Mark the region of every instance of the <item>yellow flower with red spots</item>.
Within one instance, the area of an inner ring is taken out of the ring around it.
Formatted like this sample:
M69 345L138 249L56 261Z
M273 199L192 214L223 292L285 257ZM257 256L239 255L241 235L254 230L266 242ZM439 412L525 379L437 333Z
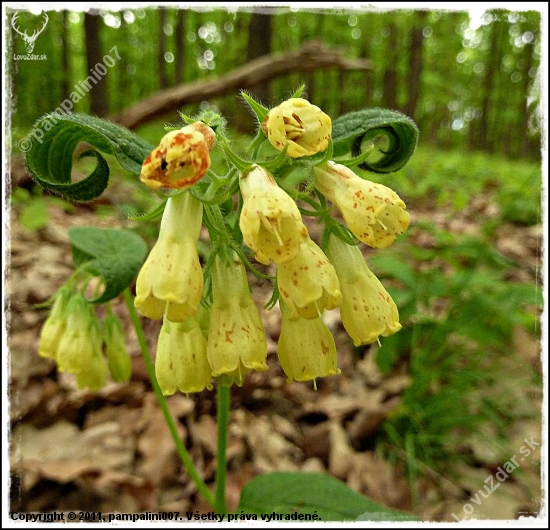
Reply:
M324 309L334 309L340 304L341 298L338 279L334 268L318 245L309 238L300 245L299 253L291 260L279 264L277 272L277 282L282 299L288 306L293 317L299 315L307 319L312 319L321 315Z
M336 205L341 212L349 228L358 239L372 247L379 248L385 248L393 244L397 236L406 230L410 221L409 213L405 211L406 205L394 191L387 187L361 178L348 168L340 164L331 161L325 164L314 167L315 186L325 197Z
M243 198L243 206L240 217L239 223L245 243L255 252L256 258L260 262L267 265L271 259L276 263L287 261L293 258L298 252L301 243L308 239L308 232L305 226L295 201L283 190L279 187L271 174L259 166L253 166L253 168L241 174L240 181L240 187Z
M345 329L354 341L354 345L369 344L378 340L379 336L389 336L400 330L402 326L399 322L399 314L395 303L379 280L369 269L358 246L348 245L335 235L331 235L327 248L327 253L337 273L342 293L342 302L340 308L341 319Z

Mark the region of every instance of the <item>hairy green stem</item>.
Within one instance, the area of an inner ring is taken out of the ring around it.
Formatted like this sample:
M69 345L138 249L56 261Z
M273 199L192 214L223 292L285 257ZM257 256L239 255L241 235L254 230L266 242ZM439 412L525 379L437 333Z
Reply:
M229 417L230 395L230 387L225 385L217 384L217 408L218 434L217 457L216 487L215 500L215 509L218 514L223 514L227 512L225 493L226 485L226 476L227 464L226 459L227 441Z
M174 440L179 456L187 471L199 491L205 499L211 506L215 507L215 499L213 495L199 475L188 452L185 447L178 433L175 421L169 409L166 399L163 394L157 381L154 367L146 341L139 317L134 306L133 296L127 288L123 294L129 312L130 318L135 329L142 354L151 383L171 434Z

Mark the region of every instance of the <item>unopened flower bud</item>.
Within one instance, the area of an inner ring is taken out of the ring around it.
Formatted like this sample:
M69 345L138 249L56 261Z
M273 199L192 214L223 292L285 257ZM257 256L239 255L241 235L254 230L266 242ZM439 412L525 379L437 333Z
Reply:
M109 312L106 317L104 323L104 332L105 352L108 362L108 366L112 377L115 382L128 381L131 375L132 367L131 359L127 351L125 343L125 336L120 321L113 313Z
M152 151L143 163L140 180L153 190L162 187L180 189L191 186L204 177L210 166L210 151L213 147L215 142L215 134L213 130L202 122L196 122L177 130L168 132L162 139L158 147Z
M323 112L319 107L313 105L303 98L292 98L285 101L278 106L270 110L262 124L262 128L270 143L281 152L288 144L287 155L294 158L313 155L326 149L331 136L332 124L330 117Z

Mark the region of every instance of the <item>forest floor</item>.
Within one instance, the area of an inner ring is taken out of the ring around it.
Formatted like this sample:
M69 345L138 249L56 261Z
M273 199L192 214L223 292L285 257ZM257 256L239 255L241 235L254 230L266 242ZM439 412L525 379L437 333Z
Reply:
M210 511L180 463L172 440L150 386L138 343L123 303L116 300L112 308L122 320L133 365L131 382L123 384L110 383L99 392L79 391L72 375L57 372L54 363L37 355L40 328L48 312L34 307L51 297L71 274L71 249L67 231L72 226L114 227L111 218L98 218L93 205L79 206L72 215L50 204L48 226L35 231L25 230L18 221L19 208L11 209L8 281L10 296L7 312L10 371L9 380L10 406L11 510L23 512L66 511L70 510L136 513L146 511ZM232 386L228 455L227 495L229 508L236 509L241 488L254 476L273 470L325 471L347 483L352 488L389 507L413 512L425 520L455 521L452 514L464 518L463 507L471 495L484 486L486 477L504 463L485 458L486 464L461 470L461 479L455 482L434 475L419 481L420 502L415 504L403 466L393 466L375 453L374 437L387 416L398 406L402 392L410 382L406 364L402 363L388 376L383 376L374 363L375 346L366 348L364 358L358 358L335 310L325 313L325 321L335 336L342 375L317 380L317 391L309 383L287 383L275 355L280 326L280 312L261 310L268 343L268 372L250 372L243 387ZM209 486L214 484L216 440L216 390L188 396L177 394L167 399L172 412L178 420L178 428L199 471ZM522 473L502 483L500 488L476 507L472 517L506 519L538 513L541 505L540 452L522 465ZM530 271L539 269L542 226L524 227L503 224L496 232L495 246L504 254L525 265L521 281L534 281ZM447 229L465 233L478 230L470 213L448 215L440 210L419 210L409 205L414 219L427 218ZM516 354L540 372L540 350L537 340L519 330L515 340ZM541 421L529 420L517 429L517 448L525 437L541 441ZM258 307L262 307L272 295L267 285L250 275ZM142 320L151 351L155 352L160 321ZM540 411L541 389L526 389L528 406ZM117 222L118 227L132 227L132 222ZM472 448L481 453L489 448ZM318 235L311 224L312 237ZM419 239L417 245L430 244Z

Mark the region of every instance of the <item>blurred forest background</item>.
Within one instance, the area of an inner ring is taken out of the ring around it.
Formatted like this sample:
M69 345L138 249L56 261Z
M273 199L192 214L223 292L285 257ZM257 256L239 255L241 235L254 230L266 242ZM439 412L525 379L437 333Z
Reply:
M32 52L48 60L16 60L14 56L26 54L25 43L11 25L13 10L7 13L12 143L11 164L11 259L10 384L12 432L12 509L22 511L81 509L93 511L207 510L179 465L170 438L165 436L123 304L113 308L124 321L134 365L132 381L124 387L112 384L99 393L82 392L49 361L37 357L38 335L48 311L34 306L47 300L71 273L67 228L74 225L121 226L137 231L153 244L159 223L131 223L125 216L151 210L159 201L109 159L114 176L104 197L87 205L74 205L44 194L26 172L18 142L30 132L33 122L68 99L78 100L72 110L117 120L157 145L165 122L176 123L178 109L189 115L208 108L219 109L227 119L238 148L244 147L256 125L238 97L238 88L248 89L268 107L280 103L304 81L306 97L332 117L367 107L387 107L411 116L421 130L418 150L403 169L391 175L363 175L396 189L411 213L411 227L390 250L363 249L371 268L381 279L399 307L403 330L377 344L354 349L336 314L326 312L327 323L335 335L343 375L318 382L318 392L299 382L287 386L275 361L268 373L251 375L243 387L232 389L228 490L229 505L235 507L241 486L254 475L275 469L325 470L384 505L411 511L428 520L453 520L466 516L463 507L487 483L483 481L520 450L526 439L541 442L542 371L540 349L542 207L541 203L541 12L486 10L481 3L466 11L296 9L286 8L177 9L173 7L119 11L47 11L49 19ZM539 514L541 504L540 451L536 447L498 491L474 505L472 517L508 519ZM208 482L214 475L215 394L206 391L197 396L174 396L170 402L192 455ZM233 72L269 54L301 53L305 45L308 53L328 56L322 66L298 63L276 76L264 65L260 82L248 71L242 85L225 90ZM72 97L98 63L108 64L107 73L81 98ZM275 353L280 320L273 312L262 312L271 353ZM39 13L19 12L19 28L41 27ZM144 322L153 352L160 323ZM75 163L76 172L88 173L94 164L88 160ZM268 290L257 301L259 307L270 299ZM226 79L225 86L200 83ZM213 166L224 167L220 153Z

